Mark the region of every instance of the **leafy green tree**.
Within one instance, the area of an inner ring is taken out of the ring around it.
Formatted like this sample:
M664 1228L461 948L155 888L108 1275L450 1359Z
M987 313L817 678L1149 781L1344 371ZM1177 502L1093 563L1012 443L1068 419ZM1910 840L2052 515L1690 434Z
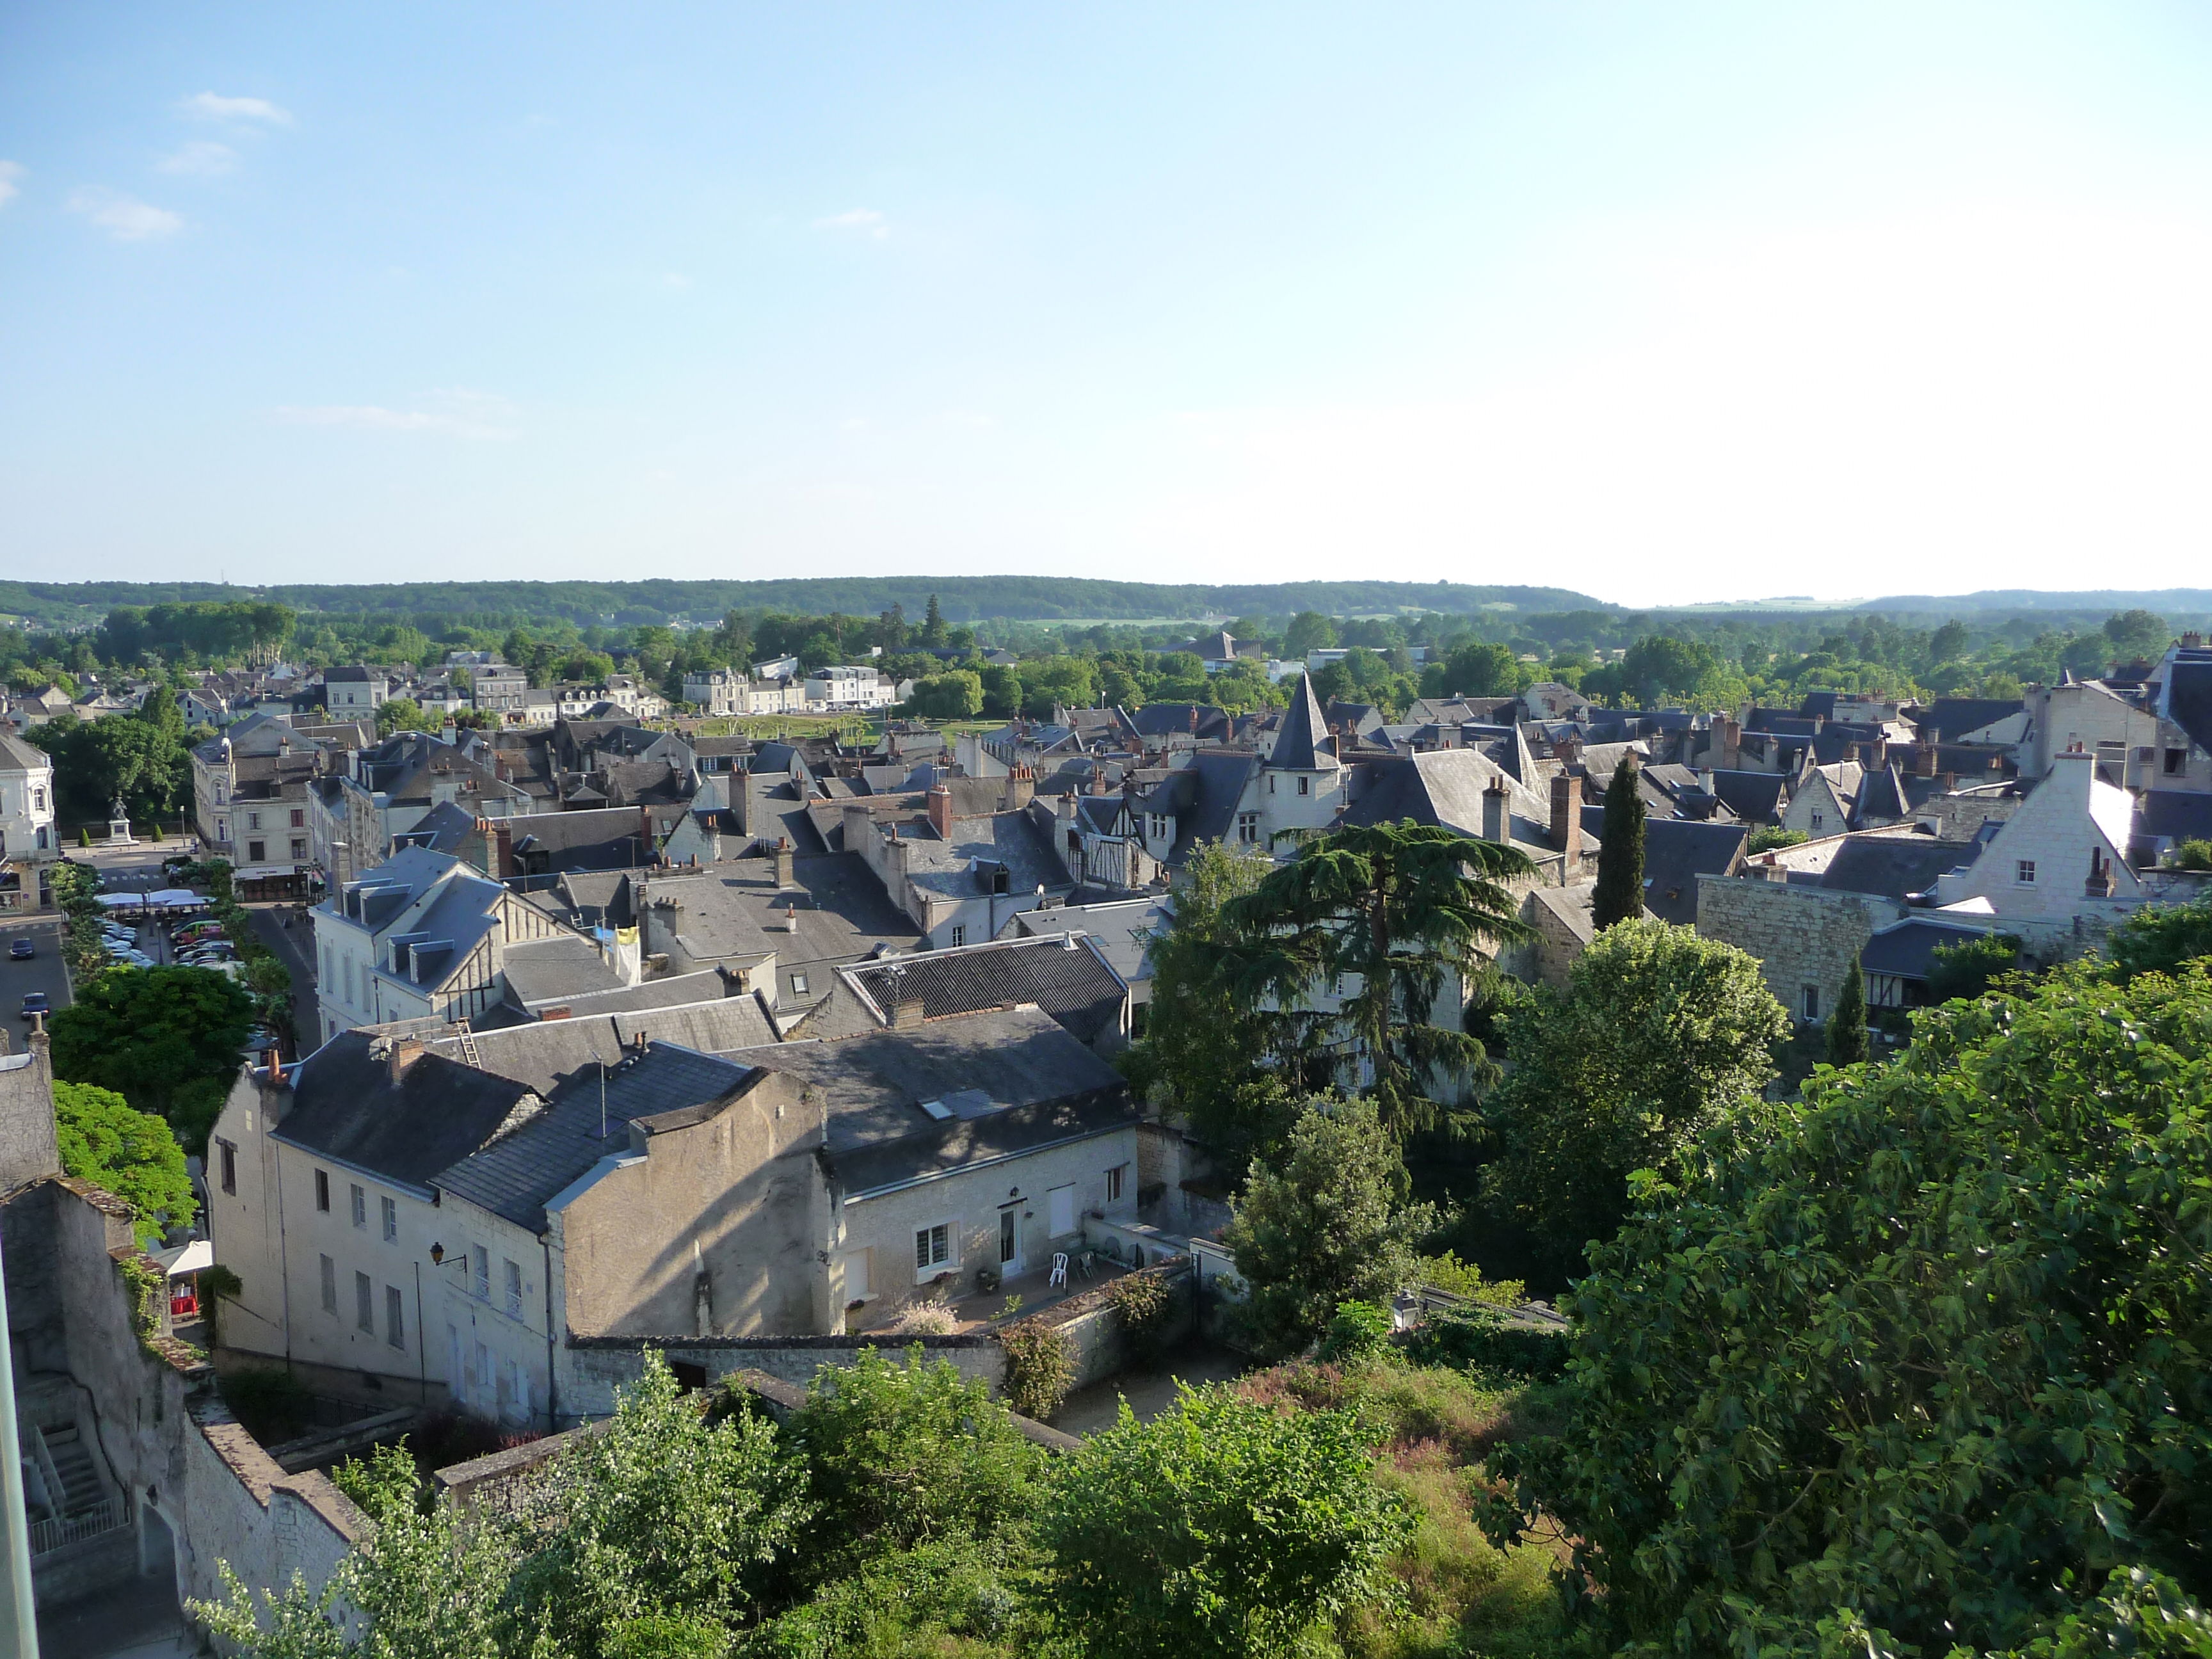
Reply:
M1284 641L1285 655L1293 659L1304 659L1316 650L1332 648L1337 645L1338 633L1335 623L1328 617L1310 610L1294 614L1286 628Z
M1646 811L1638 789L1636 768L1625 754L1617 764L1605 795L1598 875L1593 896L1593 926L1601 931L1621 921L1641 919L1644 914L1644 852Z
M1650 1186L1644 1212L1594 1260L1567 1307L1578 1326L1554 1437L1504 1449L1491 1467L1515 1483L1516 1515L1489 1517L1502 1534L1539 1514L1573 1544L1569 1576L1599 1640L1626 1653L1918 1654L2201 1652L2212 1572L2212 1304L2203 1278L2212 1241L2212 1139L2203 1082L2212 1065L2212 980L2201 970L2115 984L2078 964L2014 995L1922 1013L1908 1050L1880 1070L1816 1073L1800 1108L1715 1139L1675 1187ZM2073 1642L2114 1613L2094 1607L2101 1590L2135 1598L2160 1573L2197 1644Z
M1465 990L1483 967L1483 948L1527 936L1506 882L1534 867L1517 849L1407 820L1348 828L1306 842L1294 859L1268 873L1253 891L1224 906L1220 969L1230 997L1268 1028L1277 1056L1369 1075L1366 1087L1394 1134L1426 1127L1439 1115L1434 1092L1464 1080L1479 1090L1496 1076L1481 1042L1462 1027Z
M981 713L989 718L1011 719L1022 714L1024 693L1023 681L1012 668L1000 665L986 665L980 672L982 692Z
M68 1175L93 1183L132 1205L136 1234L142 1246L155 1245L171 1226L188 1225L198 1213L183 1152L172 1131L161 1118L133 1109L120 1094L98 1086L57 1080L52 1088L62 1166Z
M379 737L387 737L401 730L426 732L434 729L430 717L416 701L410 698L392 698L378 707L375 715L375 726Z
M1826 1054L1829 1064L1841 1067L1868 1060L1870 1052L1863 970L1856 957L1849 966L1837 1002L1825 1029Z
M1633 1172L1667 1167L1707 1129L1755 1104L1775 1072L1771 1047L1789 1036L1788 1015L1768 991L1758 962L1738 949L1656 920L1621 922L1601 933L1575 962L1564 994L1541 991L1508 1019L1509 1079L1486 1105L1486 1125L1499 1152L1482 1176L1486 1197L1547 1243L1562 1264L1571 1265L1586 1241L1610 1237L1626 1214Z
M1255 890L1271 867L1264 855L1223 842L1200 846L1188 860L1172 896L1171 917L1146 940L1152 991L1143 1035L1121 1062L1133 1087L1152 1104L1182 1110L1195 1136L1212 1151L1218 1167L1242 1170L1257 1147L1271 1143L1289 1122L1281 1088L1264 1078L1270 1031L1266 1019L1233 994L1223 972L1224 951L1232 935L1222 915L1227 903Z
M945 647L948 643L948 629L936 594L933 592L928 597L924 623L921 630L920 641L923 646L934 648Z
M118 1092L134 1108L167 1121L188 1151L200 1151L240 1064L241 1050L254 1015L249 994L223 975L192 967L112 969L79 985L73 1006L53 1014L52 1055L57 1078Z
M816 1519L811 1555L817 1550L835 1562L849 1564L854 1552L904 1548L952 1535L985 1535L1027 1516L1033 1502L1041 1456L980 1379L967 1379L945 1358L930 1362L917 1344L901 1363L865 1348L852 1366L823 1366L810 1384L806 1403L790 1422L788 1438L806 1465Z
M483 1659L505 1651L514 1632L507 1597L525 1546L513 1526L441 1501L426 1510L417 1504L419 1477L412 1458L401 1445L375 1448L368 1462L341 1467L337 1482L374 1524L369 1536L342 1559L318 1592L296 1576L289 1586L262 1587L260 1604L227 1561L221 1564L225 1595L220 1601L189 1603L186 1610L245 1659L360 1659L421 1656L421 1659Z
M2172 640L2172 631L2166 619L2144 609L2134 609L2109 617L2102 626L2105 647L2112 662L2124 663L2140 659L2154 661L2163 655Z
M1438 690L1442 694L1482 697L1515 696L1529 683L1515 653L1508 646L1491 641L1471 641L1456 647L1444 661Z
M804 1471L781 1449L772 1425L749 1413L710 1423L681 1391L659 1354L647 1353L643 1376L622 1390L607 1430L577 1443L526 1496L518 1522L538 1546L518 1571L513 1593L524 1621L557 1634L582 1653L595 1652L608 1632L648 1616L679 1617L727 1626L752 1613L776 1565L796 1548L810 1516Z
M1628 647L1620 665L1623 686L1632 695L1650 702L1693 695L1720 665L1711 649L1700 642L1650 635L1639 639Z
M2191 960L2212 956L2212 896L2179 905L2149 906L2134 912L2110 934L2107 949L2117 970L2125 978L2148 972L2172 973Z
M1384 1301L1413 1282L1418 1273L1415 1243L1435 1224L1431 1207L1401 1203L1405 1172L1400 1152L1370 1101L1322 1098L1307 1103L1288 1134L1285 1150L1274 1164L1255 1160L1222 1242L1237 1257L1237 1272L1248 1291L1238 1319L1263 1352L1297 1352L1322 1336L1342 1301Z
M1931 662L1938 665L1949 662L1965 654L1970 641L1969 630L1961 621L1953 617L1938 628L1930 637L1929 655Z
M968 670L956 670L917 680L908 706L911 713L923 717L949 720L971 719L981 712L986 700L981 676Z
M1400 1594L1385 1563L1413 1534L1410 1512L1371 1478L1370 1442L1352 1413L1314 1410L1285 1416L1223 1388L1182 1391L1176 1407L1143 1425L1123 1407L1120 1422L1062 1460L1038 1529L1052 1556L1053 1595L1067 1623L1097 1659L1151 1659L1161 1654L1262 1659L1309 1650L1307 1638L1364 1608L1388 1607Z

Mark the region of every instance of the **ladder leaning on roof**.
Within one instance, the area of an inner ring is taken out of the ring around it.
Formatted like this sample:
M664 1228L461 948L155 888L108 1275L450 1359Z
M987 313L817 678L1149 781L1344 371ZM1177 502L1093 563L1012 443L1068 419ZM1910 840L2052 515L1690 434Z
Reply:
M481 1061L470 1022L465 1018L457 1023L457 1036L459 1049L466 1064L473 1069L482 1069Z

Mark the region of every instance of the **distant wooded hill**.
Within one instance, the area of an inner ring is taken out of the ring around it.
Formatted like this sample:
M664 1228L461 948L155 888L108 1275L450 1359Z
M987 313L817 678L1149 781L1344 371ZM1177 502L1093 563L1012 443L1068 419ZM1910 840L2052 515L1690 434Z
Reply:
M711 623L732 610L874 616L896 605L918 623L933 593L949 622L986 619L1132 621L1263 614L1279 617L1310 610L1339 617L1414 609L1462 614L1489 608L1525 612L1607 608L1588 595L1558 588L1374 581L1172 586L1063 577L950 576L586 583L510 581L340 585L286 584L252 588L204 583L0 583L0 610L47 621L91 619L115 606L255 599L283 604L302 613L411 617L436 613L514 622L564 619L581 626L659 624L676 617Z
M1280 618L1304 610L1339 617L1421 610L1458 615L1486 610L1522 616L1578 611L1658 617L1669 608L1621 607L1574 591L1551 587L1375 580L1217 585L1166 585L1047 576L887 576L752 580L294 584L248 587L198 582L0 582L0 611L51 626L97 622L113 606L254 599L281 603L301 612L407 620L445 616L480 627L564 620L580 626L641 626L681 617L708 623L734 610L872 617L896 605L918 623L933 593L948 621L1141 621L1259 615ZM1960 596L1890 596L1834 609L1904 616L1974 616L1996 612L2058 612L2094 617L2140 607L2174 619L2212 612L2212 588L2138 591L1988 590ZM1802 616L1820 607L1769 601L1778 612ZM1730 609L1749 617L1766 608L1756 603Z

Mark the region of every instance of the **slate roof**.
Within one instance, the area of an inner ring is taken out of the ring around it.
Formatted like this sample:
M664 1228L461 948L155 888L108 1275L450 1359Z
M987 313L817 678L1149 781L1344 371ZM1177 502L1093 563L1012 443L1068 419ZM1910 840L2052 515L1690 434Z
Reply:
M1861 951L1860 962L1863 972L1924 981L1935 966L1935 951L1940 946L1955 946L1979 937L1992 930L1916 915L1876 930Z
M1407 819L1426 824L1442 824L1475 837L1483 834L1482 799L1492 777L1505 777L1509 787L1511 839L1540 855L1556 851L1549 847L1549 799L1521 784L1483 753L1470 748L1376 759L1364 763L1368 781L1359 798L1346 809L1342 821L1354 826ZM1585 854L1596 851L1596 841L1586 832L1583 841Z
M1267 764L1275 768L1310 771L1334 769L1340 763L1326 743L1329 730L1314 690L1310 673L1301 673L1286 708L1284 720L1269 753Z
M1739 821L1648 817L1644 827L1644 906L1650 913L1668 921L1683 925L1695 923L1697 903L1697 878L1700 874L1723 875L1734 872L1749 836L1749 826ZM1603 805L1585 804L1581 814L1585 830L1595 836L1602 830Z
M933 1020L915 1032L879 1031L830 1042L794 1042L727 1056L820 1085L829 1099L828 1153L834 1171L850 1195L868 1193L1133 1125L1142 1115L1119 1074L1038 1008L1026 1007ZM960 1115L939 1122L921 1109L923 1100L946 1101Z
M611 1066L584 1065L562 1079L542 1111L489 1146L443 1170L434 1185L538 1234L546 1229L546 1204L605 1158L629 1152L629 1121L724 1101L737 1094L754 1074L746 1066L672 1044L654 1042L641 1054L629 1053Z
M1717 769L1711 773L1711 792L1740 818L1757 825L1777 822L1787 801L1789 778L1780 774L1735 769Z
M0 731L0 770L33 770L51 768L52 762L47 754L10 733Z
M395 1087L387 1059L371 1054L373 1046L389 1040L360 1030L337 1034L292 1071L293 1104L270 1133L285 1143L423 1192L437 1172L477 1150L532 1091L527 1083L476 1069L434 1052L426 1052L407 1066Z
M2130 855L2132 862L2136 856L2133 847L2148 851L2161 837L2175 842L2191 839L2212 839L2212 793L2175 791L2153 791L2137 798Z
M778 1034L755 998L736 997L663 1009L638 1010L536 1022L472 1034L482 1070L523 1085L541 1096L550 1096L561 1079L581 1067L619 1060L626 1044L641 1033L653 1043L671 1043L707 1053L774 1044ZM458 1034L425 1035L429 1052L455 1060L462 1054Z
M511 847L519 867L531 875L626 870L651 863L653 855L641 830L642 811L652 810L656 830L664 830L681 812L628 806L519 815L502 821L511 830Z
M898 1002L919 999L927 1018L1027 1003L1036 1004L1078 1039L1090 1045L1119 1028L1128 989L1101 951L1084 933L1072 932L1063 936L1009 939L869 961L840 969L881 1023L889 1024ZM1035 914L1042 917L1063 915L1055 910Z
M1923 737L1940 741L1952 740L2022 710L2025 706L2022 699L1938 698L1930 702L1917 717L1916 726Z
M503 969L510 1000L526 1007L623 989L621 978L592 940L574 933L561 933L547 939L510 943L504 952Z
M1911 813L1899 769L1893 763L1887 768L1869 769L1863 776L1853 808L1854 823L1863 826L1874 819L1893 821L1905 819Z
M732 998L729 981L717 970L711 969L641 981L637 984L567 998L556 1004L540 1005L535 1012L546 1019L585 1019L696 1006L730 1000L753 1005L753 997ZM762 1011L762 1018L769 1029L773 1029L773 1017Z
M393 836L394 849L404 847L419 847L456 858L473 830L477 816L453 801L440 802L411 828Z
M1172 908L1164 897L1148 896L1017 913L1013 925L1021 937L1049 937L1065 929L1084 930L1124 982L1133 986L1151 977L1148 933L1165 929Z
M793 861L796 893L778 889L772 859L736 859L677 875L653 875L645 886L646 902L671 898L682 908L671 920L681 946L692 963L708 963L775 955L783 970L795 964L852 961L880 948L913 950L924 936L906 913L892 903L858 853L798 856ZM797 900L797 934L785 928L786 904Z
M2212 651L2181 647L2167 668L2166 701L2167 717L2182 728L2197 747L2212 752Z
M1824 889L1875 895L1899 902L1932 889L1940 875L1976 861L1983 847L1981 842L1943 842L1927 835L1852 834L1846 836L1817 883Z
M1202 741L1224 742L1231 733L1230 718L1223 709L1210 705L1183 703L1151 703L1139 709L1132 720L1138 735L1158 739L1179 735Z

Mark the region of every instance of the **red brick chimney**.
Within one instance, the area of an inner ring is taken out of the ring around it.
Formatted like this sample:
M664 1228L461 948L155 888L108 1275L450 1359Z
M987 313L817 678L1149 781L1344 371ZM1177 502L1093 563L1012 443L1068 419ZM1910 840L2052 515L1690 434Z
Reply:
M950 842L953 818L952 793L944 783L932 786L926 798L928 821L941 839Z

